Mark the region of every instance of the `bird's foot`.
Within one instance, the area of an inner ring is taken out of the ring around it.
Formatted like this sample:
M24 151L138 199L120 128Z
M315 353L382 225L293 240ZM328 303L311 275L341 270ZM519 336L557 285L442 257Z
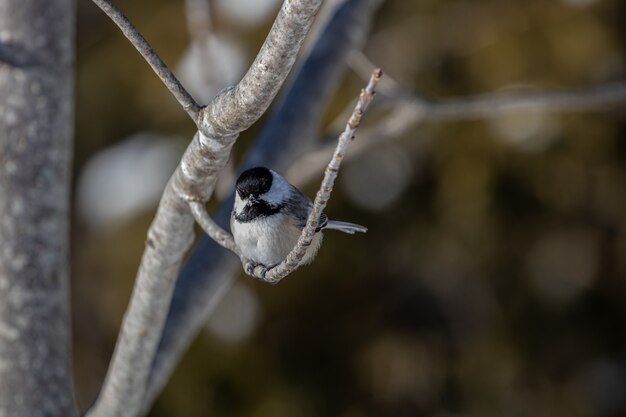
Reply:
M244 266L244 271L245 269L246 274L254 278L261 279L259 280L265 281L266 273L267 275L268 268L261 264L257 264L252 262L246 262Z

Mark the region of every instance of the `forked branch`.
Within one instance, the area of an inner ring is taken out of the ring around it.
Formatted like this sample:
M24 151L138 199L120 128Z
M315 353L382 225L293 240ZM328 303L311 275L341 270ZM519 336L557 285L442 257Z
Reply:
M239 132L246 129L260 117L272 101L291 69L305 37L321 4L321 0L286 0L254 64L238 85L221 93L203 109L197 105L128 20L106 0L94 0L117 24L146 59L197 124L199 131L192 140L164 192L155 217L149 230L145 248L128 309L125 314L113 357L98 399L87 413L88 417L137 417L142 411L148 378L170 305L176 279L185 255L194 241L194 222L188 200L207 201L213 192L218 174L226 164Z
M244 264L246 273L261 280L275 285L298 268L308 248L311 244L319 223L320 218L330 198L341 163L345 157L348 145L354 138L361 121L362 117L375 95L375 89L382 76L382 71L375 68L366 87L362 90L357 103L343 131L340 135L332 158L328 164L319 190L314 201L313 207L296 245L291 251L283 262L273 267L258 266L249 271ZM209 217L203 204L196 202L190 202L191 210L196 220L207 234L219 244L240 256L239 251L231 235L220 227Z
M282 173L295 157L313 144L323 116L323 107L333 96L344 72L346 55L352 49L360 49L367 34L373 18L383 0L336 0L326 4L332 8L321 15L319 25L310 39L311 47L303 51L300 64L282 98L274 103L273 109L262 129L243 158L240 166L241 170L256 166L266 166ZM177 363L197 334L204 326L215 305L241 268L240 263L220 249L215 241L208 236L202 236L183 268L177 280L171 307L150 376L143 407L147 410L161 391ZM223 201L212 216L217 223L225 227L232 209L232 201ZM322 174L330 155L319 170ZM349 113L340 120L347 120ZM354 151L352 143L349 155ZM359 132L359 143L362 138Z

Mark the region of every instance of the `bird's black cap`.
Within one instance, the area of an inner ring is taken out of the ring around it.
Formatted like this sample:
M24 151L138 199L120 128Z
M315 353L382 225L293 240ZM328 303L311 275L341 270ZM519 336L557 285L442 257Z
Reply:
M236 189L241 198L248 198L250 195L257 196L261 195L269 191L272 185L273 177L271 172L268 168L262 167L257 167L246 170L242 173L237 180L236 185Z

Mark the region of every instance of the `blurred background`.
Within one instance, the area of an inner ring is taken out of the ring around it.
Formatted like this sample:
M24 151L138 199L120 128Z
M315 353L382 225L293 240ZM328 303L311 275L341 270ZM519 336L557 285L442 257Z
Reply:
M250 279L241 273L193 344L150 414L154 417L241 416L395 416L626 416L626 108L615 106L599 112L551 113L540 110L495 113L484 120L422 123L401 137L394 137L345 164L327 211L330 216L368 225L368 235L352 236L329 232L315 262L274 287ZM108 365L158 198L195 129L187 116L116 27L90 1L79 1L73 256L73 306L75 367L78 400L83 410L93 401ZM621 80L626 76L626 2L619 0L388 0L381 7L363 52L406 92L430 98L451 98L513 88L568 88ZM214 37L206 45L218 59L206 73L202 53L190 44L183 1L120 0L116 2L199 101L208 101L217 87L235 83L251 63L280 5L278 0L210 0ZM328 124L355 98L364 82L349 70L324 116ZM232 160L239 161L263 120L240 138ZM313 196L320 176L303 189ZM223 196L230 186L226 175L217 196Z

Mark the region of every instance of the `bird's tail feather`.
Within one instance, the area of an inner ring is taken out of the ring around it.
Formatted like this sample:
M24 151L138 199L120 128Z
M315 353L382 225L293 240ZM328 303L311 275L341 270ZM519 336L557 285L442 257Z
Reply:
M327 229L338 230L349 234L353 234L356 232L366 233L368 229L366 227L356 224L342 221L334 220L328 220L328 221L324 228Z

